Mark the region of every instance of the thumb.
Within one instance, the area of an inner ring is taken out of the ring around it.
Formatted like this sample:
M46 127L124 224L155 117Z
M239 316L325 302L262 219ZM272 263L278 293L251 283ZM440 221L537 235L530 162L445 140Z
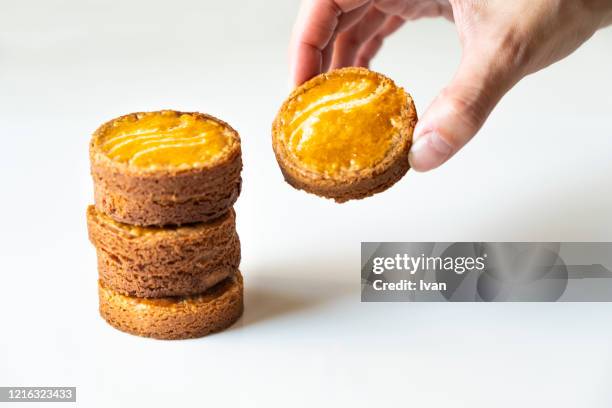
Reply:
M513 74L503 67L494 57L488 58L474 54L464 54L458 70L452 81L434 100L418 123L415 129L413 143L409 156L409 160L412 168L418 171L426 171L436 168L445 162L467 143L479 130L492 110L501 98L516 82L513 78Z

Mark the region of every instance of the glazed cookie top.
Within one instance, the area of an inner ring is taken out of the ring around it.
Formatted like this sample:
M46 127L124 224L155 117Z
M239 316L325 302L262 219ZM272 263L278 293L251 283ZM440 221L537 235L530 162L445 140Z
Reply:
M277 127L278 136L287 153L293 160L311 171L332 176L374 167L384 159L400 133L402 111L406 109L407 99L406 93L387 78L366 69L349 68L335 71L315 77L294 91L281 110L277 119Z
M213 117L198 113L185 113L166 110L164 111L130 114L113 120L105 124L95 132L92 142L92 149L114 162L145 170L198 168L212 165L239 145L238 135L229 125Z

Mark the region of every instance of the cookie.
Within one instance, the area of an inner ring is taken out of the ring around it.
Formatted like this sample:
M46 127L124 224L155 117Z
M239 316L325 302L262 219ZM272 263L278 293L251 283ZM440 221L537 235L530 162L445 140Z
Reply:
M143 297L160 297L197 294L203 292L233 274L240 264L240 242L235 227L235 214L233 208L220 218L210 223L199 223L173 227L141 227L120 223L89 206L87 213L87 220L89 236L97 251L99 278L104 286L125 295Z
M272 144L278 163L287 182L296 188L341 202L353 199L360 199L385 190L402 178L409 169L408 155L417 118L416 110L411 96L387 77L364 68L343 68L319 75L295 89L281 107L272 125Z
M209 221L224 215L234 203L240 193L242 164L240 139L238 133L224 122L211 116L199 113L186 113L168 110L154 112L133 113L109 121L96 130L90 142L91 171L94 183L94 195L96 208L119 222L140 226L161 225L176 225Z
M225 329L239 319L243 311L243 284L242 277L238 271L234 276L223 281L207 291L199 295L184 297L170 297L154 299L149 299L125 296L99 283L100 314L110 325L122 331L140 336L162 339L181 339L201 337Z

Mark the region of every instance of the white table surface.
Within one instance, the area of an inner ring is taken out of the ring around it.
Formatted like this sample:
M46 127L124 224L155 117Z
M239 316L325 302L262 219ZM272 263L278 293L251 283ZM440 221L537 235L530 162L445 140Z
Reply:
M452 407L609 407L612 402L612 304L360 304L360 241L483 241L612 241L612 29L600 33L568 59L525 80L502 101L476 139L447 165L429 174L410 173L389 191L366 200L340 205L294 190L283 182L270 145L270 123L288 91L286 53L289 31L298 5L293 1L121 1L4 1L0 6L0 213L2 217L0 240L0 385L77 385L78 407L244 406L248 407L381 406ZM228 331L198 340L167 342L133 337L110 328L97 314L95 253L86 236L85 207L93 201L87 150L90 133L102 122L124 113L164 108L209 112L229 122L242 134L245 187L236 207L243 250L242 268L246 287L246 310L242 319ZM454 27L445 21L431 20L409 24L387 43L372 68L387 74L412 93L421 113L452 75L460 54Z

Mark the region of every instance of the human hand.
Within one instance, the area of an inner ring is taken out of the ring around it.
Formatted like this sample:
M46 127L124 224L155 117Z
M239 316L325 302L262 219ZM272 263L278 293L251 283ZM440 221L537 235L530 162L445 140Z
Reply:
M437 167L448 160L475 135L500 99L521 79L569 55L601 28L612 23L612 0L448 0L304 0L294 27L290 48L291 74L293 84L297 85L314 76L329 69L355 65L367 67L381 46L384 39L395 31L406 21L426 17L444 17L455 22L463 52L459 67L449 85L436 97L416 126L409 159L414 170L426 171Z

